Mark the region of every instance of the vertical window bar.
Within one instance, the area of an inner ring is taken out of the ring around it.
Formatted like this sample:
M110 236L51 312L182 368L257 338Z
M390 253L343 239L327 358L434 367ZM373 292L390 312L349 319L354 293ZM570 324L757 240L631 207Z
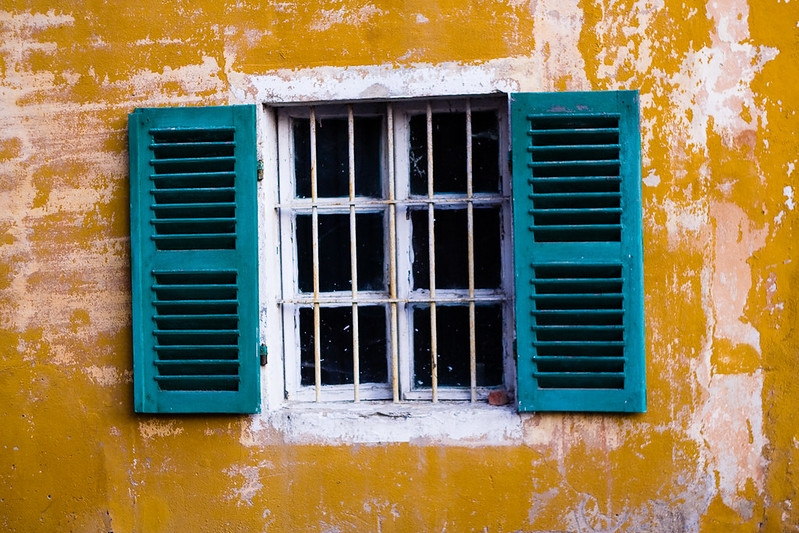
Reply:
M434 194L433 159L433 121L431 104L428 100L426 108L427 156L428 198L428 209L429 249L428 254L429 258L430 312L431 329L430 333L431 359L431 378L432 400L435 404L438 400L437 344L437 317L435 279L435 248L434 205L433 198Z
M319 244L318 223L317 188L317 157L315 108L311 106L310 111L311 189L312 203L312 241L313 285L314 349L314 364L315 398L317 402L321 400L321 353L319 287L319 259L318 250Z
M398 340L397 292L396 238L395 176L394 171L394 138L393 107L388 103L387 111L388 177L389 217L389 288L391 301L390 308L391 361L392 383L392 394L393 402L399 402Z
M468 268L469 314L470 395L471 403L476 401L476 335L475 312L474 247L473 200L473 176L471 103L467 98L466 105L466 150L467 206L467 246Z
M354 135L354 117L352 103L348 107L348 163L349 173L348 177L349 185L350 245L351 269L352 306L353 368L354 401L359 402L359 318L357 298L358 294L357 257L356 238L356 215L354 202L355 198L355 158Z

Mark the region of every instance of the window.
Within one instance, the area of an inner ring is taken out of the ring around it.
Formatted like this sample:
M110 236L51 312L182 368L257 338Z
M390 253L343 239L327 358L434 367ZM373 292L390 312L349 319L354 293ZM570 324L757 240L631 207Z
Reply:
M514 392L519 410L645 411L639 124L637 93L630 91L588 93L518 94L504 96L276 107L276 133L263 132L263 151L277 153L278 165L264 177L276 194L262 205L276 208L279 229L257 232L255 107L137 110L130 118L135 393L137 410L151 412L256 412L260 405L259 342L281 336L284 354L270 354L270 368L281 364L286 397L291 401L386 400L404 401L479 400L496 387ZM257 329L266 304L258 286L258 246L262 260L281 255L267 284L277 287L282 328ZM513 176L506 165L509 147L512 152Z
M507 156L507 98L492 97L279 108L278 128L283 296L287 391L289 400L393 399L398 400L483 399L492 388L515 389L512 355L513 330L510 187Z

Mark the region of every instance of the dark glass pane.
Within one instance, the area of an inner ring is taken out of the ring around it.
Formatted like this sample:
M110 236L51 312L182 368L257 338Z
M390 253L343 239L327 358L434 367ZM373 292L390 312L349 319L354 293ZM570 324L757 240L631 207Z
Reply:
M467 306L437 306L438 382L440 386L470 386L469 339L469 319ZM502 384L502 310L500 304L492 305L476 305L475 310L476 368L477 386L494 386ZM430 320L430 307L415 307L413 313L414 349L414 387L431 387Z
M473 111L472 117L473 190L477 193L482 192L498 192L500 180L499 171L499 128L497 115L495 111Z
M466 117L465 113L433 113L433 159L434 193L466 193ZM426 115L416 115L410 118L410 131L411 193L415 195L427 195L427 168Z
M351 290L350 235L349 214L318 215L319 225L319 283L321 292ZM384 257L384 229L382 213L361 213L356 215L358 270L358 290L385 290ZM300 292L313 292L312 219L311 215L296 215L298 267L298 283Z
M500 213L499 207L474 208L474 241L475 287L479 289L497 288L501 287L501 247L500 240L501 236Z
M312 196L311 191L311 174L310 151L310 121L307 119L294 119L292 123L294 147L295 185L296 196L306 198Z
M436 280L436 287L444 289L468 289L468 272L467 213L466 209L435 209ZM498 207L474 208L474 239L475 287L479 289L486 288L499 288L501 281L500 239L501 231ZM429 289L429 243L428 214L426 209L411 210L414 289Z
M320 331L321 379L323 385L349 384L353 383L353 367L352 308L348 307L320 308ZM386 309L382 306L361 306L358 313L359 319L359 359L361 383L386 383L388 379ZM314 333L312 308L301 308L300 314L301 360L301 385L314 385Z
M382 117L356 117L354 125L355 145L355 192L356 196L382 197L381 163L382 127Z
M466 113L433 113L434 193L466 193ZM499 129L496 111L477 111L472 113L473 192L499 192ZM410 118L410 163L411 193L415 195L427 195L427 139L425 115L415 115Z
M348 127L346 118L317 119L316 137L317 151L317 197L349 197ZM354 125L355 135L355 179L356 195L381 197L380 154L382 121L381 117L356 117ZM310 132L310 120L296 118L293 122L294 138L296 193L298 197L311 197Z

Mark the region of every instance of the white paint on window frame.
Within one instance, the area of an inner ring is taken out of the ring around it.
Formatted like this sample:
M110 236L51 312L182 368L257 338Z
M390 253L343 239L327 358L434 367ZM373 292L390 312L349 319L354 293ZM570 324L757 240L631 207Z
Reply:
M263 76L252 76L233 82L232 90L243 100L262 104L259 113L259 153L264 163L264 179L258 184L261 318L261 341L269 352L268 362L262 370L262 414L256 415L252 427L276 430L286 441L337 443L432 442L465 445L512 445L521 441L522 421L528 416L517 413L513 404L496 408L483 402L474 403L445 401L436 405L411 401L398 404L383 401L318 403L290 402L286 401L286 370L282 355L284 338L295 330L281 320L280 301L284 293L281 278L281 237L291 232L281 232L281 222L276 205L281 193L277 178L279 160L276 106L297 103L348 101L397 98L431 97L494 94L505 99L511 91L542 89L524 72L510 72L501 65L468 67L451 65L441 68L430 66L406 69L363 67L352 69L311 68L304 71ZM513 267L511 259L503 261L510 274L503 273L503 278L513 286ZM512 238L510 210L502 223L506 238ZM503 337L506 343L513 343L513 319L504 321L511 332ZM513 376L505 376L506 383L515 385L515 365L511 365ZM511 138L506 121L504 135L506 144ZM510 182L503 190L510 194ZM405 217L399 211L396 218Z

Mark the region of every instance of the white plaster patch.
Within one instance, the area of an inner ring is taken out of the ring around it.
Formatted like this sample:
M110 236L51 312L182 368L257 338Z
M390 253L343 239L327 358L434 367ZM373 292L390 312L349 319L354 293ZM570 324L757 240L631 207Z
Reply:
M496 446L517 445L523 443L522 426L523 415L518 414L513 407L497 407L480 404L467 406L460 404L452 406L444 404L432 405L395 404L380 402L370 402L357 405L350 404L314 404L297 403L283 409L257 415L252 420L251 429L242 440L242 445L257 445L261 429L272 428L278 431L286 442L301 444L337 444L350 443L377 444L389 442L402 442L423 445L434 442L438 444L456 444L460 446Z
M180 435L184 432L184 428L175 426L175 421L173 420L165 422L158 420L152 420L150 421L143 421L139 422L139 432L142 438L146 440L150 440L156 437L164 437Z
M714 203L710 209L710 214L716 223L713 266L710 290L711 296L710 301L711 308L706 310L714 320L714 337L727 339L734 344L748 344L761 354L760 335L751 323L742 320L752 283L751 269L747 261L755 251L765 245L768 228L757 229L753 228L745 212L733 203Z
M689 141L699 147L706 147L707 129L711 119L716 130L729 136L734 136L746 130L766 125L766 115L756 107L750 83L765 64L775 58L779 51L775 48L764 46L757 47L750 44L748 23L749 9L747 0L730 0L725 2L709 2L707 6L708 14L716 24L716 32L711 38L711 45L695 52L689 52L683 62L679 74L670 76L665 82L676 87L672 94L672 102L676 105L675 120L681 121L679 128L687 132ZM753 116L751 120L745 119L741 114L748 110Z
M313 31L325 31L338 24L346 24L355 27L367 23L374 17L384 13L372 4L362 6L356 10L347 9L343 7L335 10L320 10L317 14L313 23L307 27Z
M783 193L786 198L786 205L789 210L793 210L795 206L794 199L794 195L792 187L788 186L784 186Z
M422 14L416 14L416 22L420 24L425 23L429 23L429 19Z
M666 228L669 247L674 249L686 243L697 244L697 235L705 228L708 221L708 204L702 200L691 203L677 203L670 199L663 201L663 207L666 217Z
M752 517L749 505L739 493L745 490L747 481L751 479L758 493L763 493L765 461L761 455L764 447L762 401L763 375L758 372L754 374L714 375L708 388L706 401L699 414L702 438L709 449L709 461L718 473L718 487L724 503L736 510L747 520Z
M228 75L233 93L240 102L273 104L303 102L416 97L513 92L536 89L533 87L521 87L519 80L535 80L534 69L529 60L505 60L493 60L480 65L465 65L453 62L434 66L421 64L403 68L396 68L392 65L348 67L317 67L299 70L278 70L270 74L254 76L232 73Z
M641 180L645 185L651 187L655 187L660 184L661 180L659 176L654 169L649 171L649 173Z
M122 372L116 367L107 365L103 366L92 365L83 369L83 372L87 375L97 384L103 386L110 386L133 381L132 380L132 374L128 371Z
M260 469L274 467L269 461L261 461L257 466L247 465L235 465L223 471L232 478L239 477L243 477L243 483L238 487L232 487L227 495L227 500L236 499L239 506L245 504L249 506L253 506L252 500L263 487L260 478Z
M555 82L565 80L565 90L590 90L591 86L585 73L585 62L579 47L579 41L585 16L578 0L539 0L535 5L533 16L535 31L535 41L532 58L541 67L536 76L543 79L547 90L552 90Z

